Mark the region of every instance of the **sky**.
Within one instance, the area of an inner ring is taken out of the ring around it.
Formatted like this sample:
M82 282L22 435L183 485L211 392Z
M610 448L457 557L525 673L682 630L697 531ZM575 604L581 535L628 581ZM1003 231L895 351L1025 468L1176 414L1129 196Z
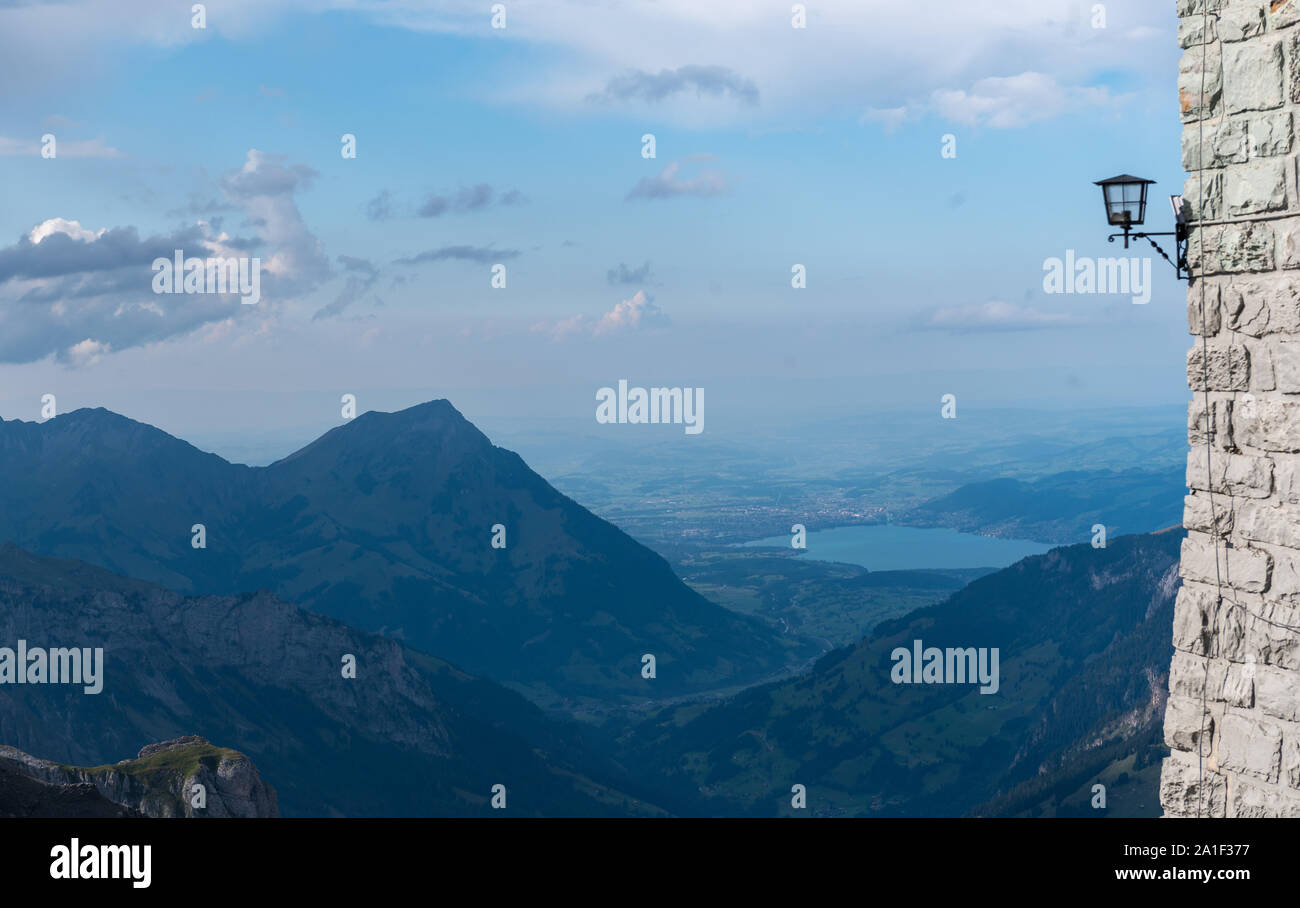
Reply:
M1151 260L1151 301L1135 305L1131 293L1047 294L1043 266L1050 258L1114 256L1095 181L1124 171L1153 179L1149 229L1172 230L1166 196L1180 191L1176 15L1171 3L1072 0L773 2L570 0L467 2L232 0L195 4L146 0L83 3L0 0L0 418L39 419L42 395L55 394L59 410L102 405L185 436L337 424L341 394L356 394L359 412L447 396L473 419L592 418L596 389L618 383L714 388L735 412L775 420L807 410L934 407L945 392L978 406L1086 407L1185 402L1185 287L1149 247L1127 253ZM249 306L232 294L156 294L152 263L180 248L186 256L259 258L261 299ZM792 287L793 266L805 266L806 287Z

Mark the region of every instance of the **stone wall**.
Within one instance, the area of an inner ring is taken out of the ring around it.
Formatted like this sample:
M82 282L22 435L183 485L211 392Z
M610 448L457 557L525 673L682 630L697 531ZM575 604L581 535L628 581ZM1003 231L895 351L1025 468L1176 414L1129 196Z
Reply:
M1177 0L1182 52L1178 84L1183 123L1182 164L1189 173L1184 194L1192 224L1189 248L1188 322L1194 342L1187 358L1188 385L1194 392L1188 419L1189 445L1181 591L1177 600L1165 735L1172 752L1162 767L1161 800L1166 816L1300 816L1300 193L1295 125L1300 113L1300 0Z

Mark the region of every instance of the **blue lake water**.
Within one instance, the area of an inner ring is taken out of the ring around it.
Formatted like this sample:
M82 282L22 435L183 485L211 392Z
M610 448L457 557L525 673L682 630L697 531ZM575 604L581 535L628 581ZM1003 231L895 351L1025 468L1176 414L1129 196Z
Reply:
M1055 546L1030 541L1004 539L968 534L945 528L923 528L889 525L843 527L809 532L806 539L807 551L801 557L860 565L872 571L947 568L1005 567L1027 556L1046 552ZM788 534L742 544L747 547L766 546L790 547L792 536Z

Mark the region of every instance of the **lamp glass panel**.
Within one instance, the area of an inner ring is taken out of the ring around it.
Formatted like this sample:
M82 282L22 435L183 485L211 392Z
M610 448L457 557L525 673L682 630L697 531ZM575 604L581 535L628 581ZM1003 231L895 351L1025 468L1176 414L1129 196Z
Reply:
M1142 182L1108 184L1103 188L1108 212L1109 222L1114 225L1138 225L1143 224L1146 192L1146 184Z

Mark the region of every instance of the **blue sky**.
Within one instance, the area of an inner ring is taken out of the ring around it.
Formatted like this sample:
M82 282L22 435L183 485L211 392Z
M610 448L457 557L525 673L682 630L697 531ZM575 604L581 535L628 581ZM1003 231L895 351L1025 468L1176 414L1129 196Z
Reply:
M58 393L61 407L103 405L180 430L203 419L253 427L276 421L275 409L188 409L165 391L358 393L363 409L513 390L529 412L585 413L595 388L616 382L755 387L802 383L861 407L928 406L948 389L992 405L1178 402L1186 398L1184 288L1157 257L1150 305L1117 295L1048 296L1041 290L1045 258L1111 255L1094 180L1127 170L1155 179L1149 225L1168 230L1167 195L1181 190L1174 9L1166 4L1107 2L1101 29L1092 3L1058 0L969 3L808 3L808 28L791 29L790 3L506 3L506 28L491 29L489 3L208 3L206 29L192 29L188 4L128 1L0 5L0 330L0 416L36 418L42 393ZM144 246L180 237L203 249L254 249L269 270L261 303L152 294ZM808 267L808 289L790 288L792 264ZM507 288L491 289L489 266L506 264ZM340 157L342 134L357 136L357 158ZM642 134L656 135L657 158L641 157ZM38 153L45 133L60 143L56 159ZM956 159L941 157L943 135L956 136Z

